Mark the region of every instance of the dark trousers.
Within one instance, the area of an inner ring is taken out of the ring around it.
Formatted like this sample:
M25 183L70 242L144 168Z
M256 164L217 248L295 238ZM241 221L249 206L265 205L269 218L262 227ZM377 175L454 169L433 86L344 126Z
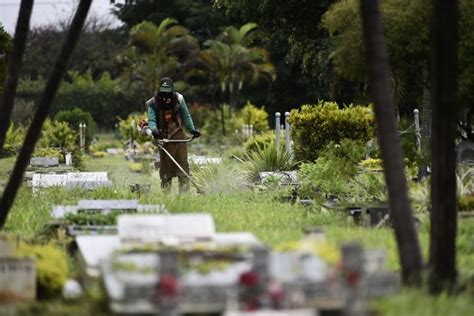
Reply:
M189 180L188 178L184 176L185 177L178 177L179 183L179 193L185 193L189 192L190 187L189 184ZM172 178L162 178L161 181L161 188L163 192L168 193L171 191Z

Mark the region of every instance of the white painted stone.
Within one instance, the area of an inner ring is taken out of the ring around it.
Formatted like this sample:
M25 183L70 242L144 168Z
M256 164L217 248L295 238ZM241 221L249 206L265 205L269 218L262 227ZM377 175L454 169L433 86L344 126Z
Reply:
M72 173L67 173L67 180L70 181L108 181L108 177L107 172L70 172Z
M315 309L311 309L297 309L275 310L268 310L246 311L226 311L223 316L318 316L319 314Z
M48 167L57 166L59 165L59 161L58 157L34 157L30 159L30 165L34 167L40 166L43 167Z
M222 158L218 157L213 157L201 156L193 155L189 157L189 159L191 162L191 163L199 165L214 164L218 164L222 163Z
M139 206L138 200L80 200L77 205L79 210L125 210L132 209L136 210Z
M57 186L65 186L67 182L67 175L63 174L42 174L34 173L32 179L32 186L35 188L43 188Z
M100 274L99 265L101 261L109 257L115 250L119 249L120 245L121 245L119 236L115 235L81 235L76 237L76 242L81 255L81 257L84 262L87 276L92 277L98 277Z
M34 300L36 297L36 268L34 259L30 258L0 257L0 297L10 297L14 300Z
M143 242L162 242L164 241L175 242L171 239L175 239L180 242L204 240L212 240L215 235L215 229L213 220L211 215L207 214L181 214L177 215L125 215L119 216L117 221L120 238L125 242L134 242L138 241Z
M72 279L68 279L64 285L62 289L62 296L66 299L77 299L81 297L82 297L83 293L81 285L77 281Z

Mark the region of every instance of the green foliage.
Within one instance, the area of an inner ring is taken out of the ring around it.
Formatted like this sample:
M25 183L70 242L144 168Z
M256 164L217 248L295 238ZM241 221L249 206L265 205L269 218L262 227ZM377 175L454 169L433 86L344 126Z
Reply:
M65 111L79 108L86 112L90 113L95 122L102 128L113 128L117 117L126 117L131 111L141 109L141 99L135 95L133 89L128 89L120 79L112 79L110 74L106 72L101 75L98 79L94 79L90 70L82 74L75 72L68 72L72 82L63 82L55 99L53 109L56 111ZM20 80L18 90L18 98L21 100L37 100L42 93L45 86L45 81L41 78L35 81L27 79Z
M60 122L68 122L69 127L77 131L79 130L79 123L86 123L86 146L88 146L92 140L96 129L96 125L90 113L86 112L79 108L74 108L70 110L64 110L57 113L54 119Z
M113 212L105 214L101 213L91 212L82 212L74 214L70 213L66 215L65 219L68 224L81 225L116 225L116 220L120 213L121 212Z
M203 134L206 135L206 141L214 141L220 144L226 142L223 136L222 123L222 116L224 116L224 123L227 136L231 135L235 137L239 135L242 127L243 121L238 112L237 112L228 105L224 103L221 107L220 111L207 111L208 115L202 128ZM234 142L240 139L232 139Z
M68 275L68 265L65 251L52 243L43 245L32 245L21 243L18 255L25 256L30 256L35 257L36 265L38 296L44 299L51 298L59 295L63 286L67 279Z
M11 50L11 46L12 40L8 33L4 30L4 28L0 23L0 95L3 95L3 87L5 79L5 75L7 68L7 62L10 50Z
M129 166L129 168L132 172L139 173L143 172L143 167L142 163L131 163Z
M119 119L119 128L120 134L123 140L133 139L139 143L142 144L151 140L148 135L143 135L140 131L139 133L139 128L138 124L142 121L147 120L147 113L146 112L142 113L132 113L125 119Z
M244 144L244 152L249 152L256 151L259 149L269 145L275 142L275 132L273 131L267 131L269 132L262 133L249 138ZM280 138L282 148L283 148L285 141L284 137Z
M298 164L299 163L293 160L291 154L287 153L281 149L277 151L274 144L271 144L260 148L255 151L252 151L245 154L244 158L247 163L247 167L250 173L250 177L254 180L258 179L259 172L272 171L288 171L295 170Z
M385 200L385 187L383 173L379 172L370 172L359 167L361 161L365 156L366 152L366 148L365 144L357 140L345 139L339 144L330 143L320 154L314 163L303 163L298 173L298 177L302 183L302 187L301 191L303 195L315 198L326 198L330 196L336 196L341 200L349 202L357 202L380 201Z
M179 25L177 21L171 18L165 18L158 26L148 21L143 22L132 27L130 31L128 45L119 56L118 59L124 70L122 75L128 82L136 84L141 94L150 97L155 94L161 78L167 76L173 77L176 82L179 79L184 79L178 70L182 67L186 67L185 62L189 59L196 55L199 48L197 41L190 35L187 29Z
M47 119L44 123L41 133L41 137L38 142L37 145L38 148L52 147L59 148L64 151L73 151L76 146L76 140L77 134L69 127L68 123L55 121L56 120Z
M253 125L253 131L256 133L260 133L265 132L269 130L268 118L268 114L263 107L259 108L247 101L245 105L240 111L240 115L243 120L244 124Z
M294 151L296 159L306 161L313 161L319 156L319 152L330 142L338 143L345 138L363 141L367 141L373 138L375 125L374 116L371 109L367 107L353 105L340 109L336 103L320 101L317 105L304 105L298 110L291 110L290 121L292 128L292 138L294 142Z
M26 129L20 126L16 126L12 123L7 131L4 147L0 153L0 157L6 157L15 156L20 149L23 143L24 138L26 135Z

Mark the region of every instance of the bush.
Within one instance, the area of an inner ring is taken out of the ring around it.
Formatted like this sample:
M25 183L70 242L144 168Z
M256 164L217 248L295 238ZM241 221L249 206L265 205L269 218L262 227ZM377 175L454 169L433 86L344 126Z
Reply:
M66 254L63 250L53 244L39 245L31 245L23 243L20 245L19 256L33 256L36 260L37 284L39 298L50 298L59 295L63 286L67 280L68 274L68 266Z
M248 153L254 151L256 151L263 147L268 146L275 143L275 131L269 131L262 133L248 139L244 144L244 151ZM281 134L280 140L281 148L283 149L285 145L285 139L283 133Z
M93 138L96 129L96 125L90 113L84 111L79 108L74 108L70 110L64 110L57 113L54 120L61 122L67 122L70 128L78 132L80 123L86 123L86 148L90 144Z
M253 180L257 180L260 172L271 171L288 171L295 170L298 164L297 162L293 161L291 154L286 153L283 149L277 152L274 144L270 144L270 145L262 147L255 151L250 152L245 154L245 160L248 164L248 168L250 172L250 175Z
M269 130L268 118L268 114L262 106L262 108L258 108L254 105L247 101L247 103L242 109L239 113L239 115L242 119L244 124L248 124L253 125L253 131L256 133L260 133L265 132Z
M241 130L243 123L244 125L242 118L227 105L223 105L225 127L226 133L226 140L223 134L222 125L222 109L214 111L209 111L204 125L202 129L205 141L207 142L211 142L213 141L218 144L222 144L227 142L234 143L239 143L241 134ZM232 136L235 139L231 139Z
M375 122L373 113L370 108L361 106L351 106L340 109L336 103L320 101L317 105L304 105L298 110L291 110L290 121L292 128L292 135L295 158L304 161L313 161L318 158L320 152L330 141L338 143L345 138L367 141L371 139L374 135Z
M21 127L17 127L12 123L7 131L6 137L3 150L0 151L0 158L15 156L18 152L22 145L26 134L26 128Z
M138 124L142 121L148 119L146 111L143 113L133 113L129 115L126 119L120 119L119 124L119 128L120 134L123 140L128 140L132 138L139 143L142 144L151 140L149 136L142 134L139 130Z

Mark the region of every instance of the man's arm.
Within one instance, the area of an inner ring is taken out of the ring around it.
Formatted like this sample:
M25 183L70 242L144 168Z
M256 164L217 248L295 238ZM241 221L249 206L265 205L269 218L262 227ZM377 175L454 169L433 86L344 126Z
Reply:
M180 94L178 94L178 100L180 104L181 113L183 118L183 122L186 128L189 132L191 132L195 131L195 129L193 121L188 109L185 101L183 96Z
M154 97L146 102L148 115L148 125L151 130L155 130L158 128L157 125L155 108Z

